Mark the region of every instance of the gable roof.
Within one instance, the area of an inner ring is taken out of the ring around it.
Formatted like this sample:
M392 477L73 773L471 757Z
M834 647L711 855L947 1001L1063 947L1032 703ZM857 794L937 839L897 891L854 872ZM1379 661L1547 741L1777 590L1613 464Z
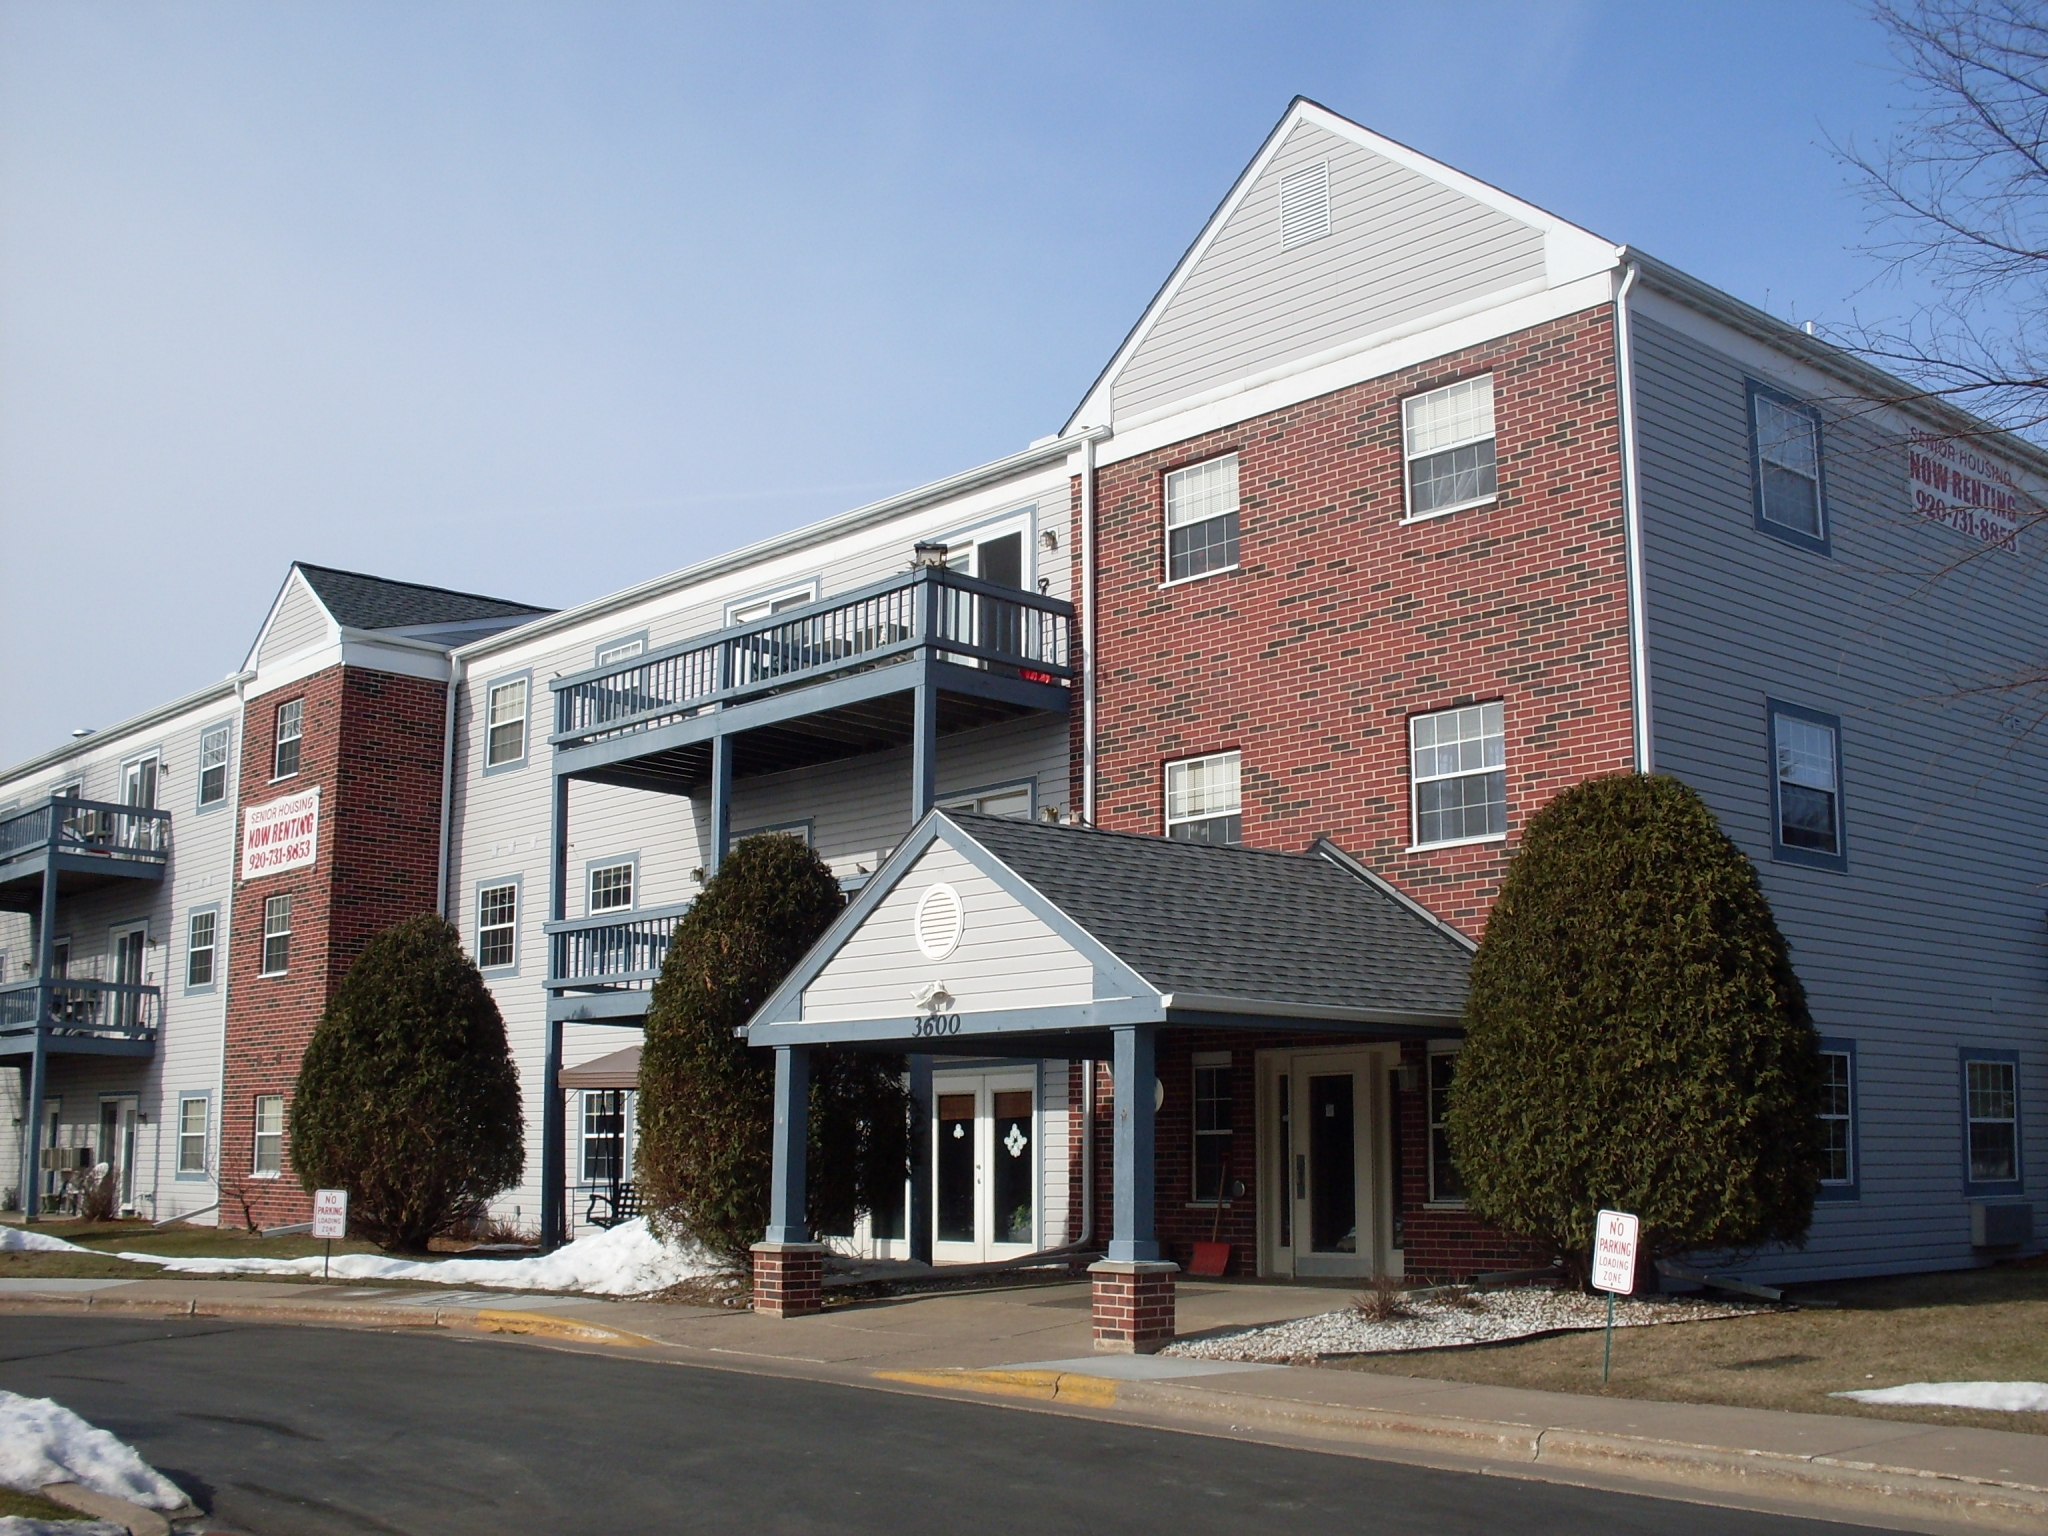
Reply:
M382 630L493 619L515 619L540 616L553 611L529 604L298 562L293 566L340 626L363 630Z
M1277 1025L1306 1020L1327 1028L1444 1028L1462 1015L1473 943L1331 845L1295 855L934 809L929 813L747 1025L752 1043L773 1045L892 1040L914 1033L915 1021L895 1014L897 1003L932 966L905 954L901 978L885 979L897 963L856 942L877 913L888 935L891 894L905 888L929 851L939 844L968 861L1009 900L1034 916L1095 971L1093 1002L1055 998L1061 986L1047 979L1046 1000L954 1016L954 1035L973 1038L1027 1029L1041 1035L1097 1030L1120 1023ZM854 1018L806 1012L805 995L846 950L875 1009Z
M945 813L964 831L1161 993L1377 1012L1461 1013L1469 968L1470 947L1383 884L1320 852L1293 854L963 813Z

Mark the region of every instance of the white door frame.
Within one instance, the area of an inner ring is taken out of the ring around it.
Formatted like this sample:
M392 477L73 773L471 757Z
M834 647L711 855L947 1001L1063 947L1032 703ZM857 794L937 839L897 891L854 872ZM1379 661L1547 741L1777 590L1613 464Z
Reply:
M1258 1053L1256 1135L1258 1148L1259 1274L1278 1277L1357 1278L1401 1273L1401 1256L1392 1246L1393 1191L1388 1187L1393 1127L1387 1079L1400 1060L1398 1043L1267 1050ZM1312 1253L1302 1235L1310 1216L1310 1154L1306 1139L1309 1077L1348 1073L1354 1077L1353 1177L1358 1209L1359 1241L1353 1254ZM1280 1081L1287 1079L1289 1106L1285 1127L1281 1116ZM1292 1137L1283 1162L1282 1134Z
M1044 1107L1035 1066L935 1072L933 1082L933 1109L929 1169L933 1184L932 1210L934 1223L938 1220L938 1188L941 1124L936 1111L939 1096L974 1094L974 1241L940 1241L935 1230L932 1251L934 1263L973 1263L1020 1257L1036 1250L1043 1225L1043 1153L1039 1143L1043 1133ZM997 1146L994 1133L994 1094L1021 1091L1030 1093L1032 1101L1030 1145L1026 1154L1031 1158L1032 1238L1020 1244L995 1241L994 1176L995 1159L1009 1154Z
M136 1164L140 1156L139 1093L103 1093L99 1098L100 1119L95 1131L97 1161L106 1162L118 1172L117 1207L124 1212L133 1210L136 1204L137 1174ZM106 1143L106 1131L111 1119L118 1145L110 1148Z

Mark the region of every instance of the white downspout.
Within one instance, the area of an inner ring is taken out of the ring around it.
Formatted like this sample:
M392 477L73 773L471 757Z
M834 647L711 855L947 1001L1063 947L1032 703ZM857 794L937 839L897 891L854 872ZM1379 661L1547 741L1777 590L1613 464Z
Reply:
M1081 446L1080 552L1083 631L1083 668L1082 819L1090 827L1096 823L1097 628L1096 597L1095 462L1095 435L1084 436Z
M1622 454L1626 575L1629 619L1629 660L1634 722L1634 757L1637 773L1654 773L1645 566L1638 475L1629 296L1640 275L1639 265L1631 263L1615 297L1617 400Z
M451 654L449 658L450 673L446 694L437 876L437 910L444 919L451 921L448 884L450 871L452 798L457 694L464 675L464 661ZM534 708L529 684L528 717L527 728L530 736Z

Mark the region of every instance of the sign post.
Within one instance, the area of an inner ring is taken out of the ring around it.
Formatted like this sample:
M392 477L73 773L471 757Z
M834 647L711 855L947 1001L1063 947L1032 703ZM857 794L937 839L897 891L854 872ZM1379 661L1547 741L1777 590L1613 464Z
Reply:
M323 1262L323 1281L329 1277L332 1240L346 1237L348 1192L340 1189L321 1189L314 1193L313 1235L327 1244Z
M1638 1216L1604 1208L1597 1213L1591 1284L1594 1288L1607 1293L1607 1315L1603 1355L1603 1384L1609 1381L1611 1367L1611 1346L1615 1295L1633 1293L1639 1240L1639 1221Z

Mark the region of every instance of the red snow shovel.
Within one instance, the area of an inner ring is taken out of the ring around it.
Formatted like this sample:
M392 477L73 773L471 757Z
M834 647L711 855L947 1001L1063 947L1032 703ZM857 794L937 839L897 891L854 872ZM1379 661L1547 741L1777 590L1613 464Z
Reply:
M1230 1263L1232 1245L1218 1241L1223 1204L1223 1193L1229 1186L1229 1165L1227 1160L1221 1171L1211 1241L1195 1241L1189 1273L1194 1276L1217 1278L1224 1275Z

